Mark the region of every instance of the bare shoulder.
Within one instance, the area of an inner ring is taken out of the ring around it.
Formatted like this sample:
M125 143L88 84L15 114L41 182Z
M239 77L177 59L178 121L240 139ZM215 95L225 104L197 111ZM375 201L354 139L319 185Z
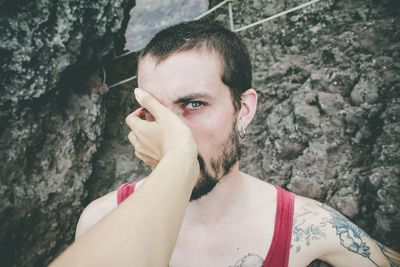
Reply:
M305 197L296 196L293 220L291 248L291 258L301 257L311 261L315 259L319 259L327 262L335 266L400 266L400 255L396 252L384 246L375 240L347 218L334 209L325 204L319 202Z
M80 217L77 226L75 235L75 239L77 239L90 229L94 225L98 222L104 217L117 207L117 191L113 191L93 201L85 208Z

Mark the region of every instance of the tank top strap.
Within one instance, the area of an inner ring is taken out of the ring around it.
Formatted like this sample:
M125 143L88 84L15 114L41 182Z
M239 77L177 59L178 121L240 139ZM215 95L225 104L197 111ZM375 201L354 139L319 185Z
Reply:
M124 200L130 196L134 191L136 183L143 179L140 179L130 184L128 184L126 183L121 185L117 190L117 203L118 205Z
M294 206L295 195L292 193L285 190L278 186L275 186L277 190L277 205L273 238L271 244L269 251L262 267L287 267L289 262L290 247L291 243L292 229L293 220Z

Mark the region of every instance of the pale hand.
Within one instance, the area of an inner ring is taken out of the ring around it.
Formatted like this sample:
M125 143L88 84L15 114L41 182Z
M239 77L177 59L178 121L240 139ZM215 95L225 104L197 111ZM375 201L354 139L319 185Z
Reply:
M160 103L151 95L138 87L135 91L135 96L138 102L143 107L130 114L126 118L126 122L131 131L128 136L129 140L135 148L135 152L136 156L153 169L157 166L158 162L168 153L174 151L174 152L181 151L189 156L197 156L197 147L194 141L193 136L191 131L176 114L171 111ZM146 120L146 117L151 117L151 120Z

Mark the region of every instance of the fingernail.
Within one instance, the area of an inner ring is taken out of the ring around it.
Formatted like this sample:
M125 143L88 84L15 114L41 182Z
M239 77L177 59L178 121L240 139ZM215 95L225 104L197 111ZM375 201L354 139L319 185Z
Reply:
M134 90L135 98L139 101L144 97L145 93L142 89L138 88L137 88Z

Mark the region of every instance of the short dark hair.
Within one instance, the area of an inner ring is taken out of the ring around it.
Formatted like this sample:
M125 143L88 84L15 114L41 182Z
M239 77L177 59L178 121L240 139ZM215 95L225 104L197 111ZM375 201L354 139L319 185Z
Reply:
M174 53L193 50L198 50L205 48L219 54L222 60L222 82L230 88L233 103L236 111L240 110L241 104L241 96L247 89L251 88L252 78L252 70L249 55L246 47L236 34L218 24L195 21L190 22L184 22L164 29L157 33L148 44L141 53L139 61L146 55L150 55L156 59L158 64Z

